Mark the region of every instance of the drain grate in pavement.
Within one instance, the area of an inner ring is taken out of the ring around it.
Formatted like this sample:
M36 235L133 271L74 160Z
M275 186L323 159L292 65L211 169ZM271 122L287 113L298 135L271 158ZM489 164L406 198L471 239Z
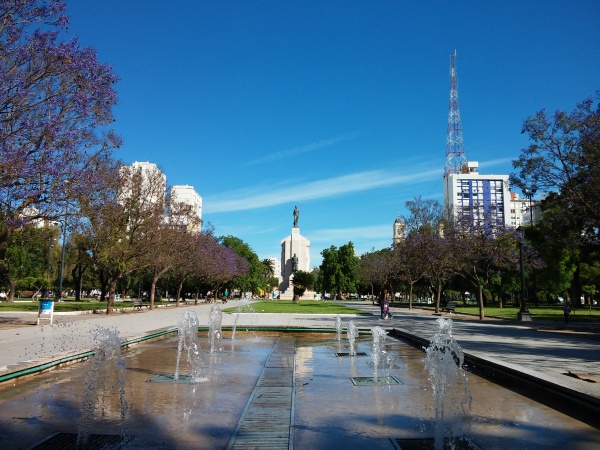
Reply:
M396 369L400 367L393 363L391 364L385 361L380 361L378 365L376 366L380 369ZM368 360L367 365L374 368L375 366L376 365L372 362L374 361L369 361Z
M230 351L214 351L212 352L208 350L203 352L206 355L225 356L230 354Z
M356 386L361 386L384 385L403 384L399 379L394 376L389 375L387 376L381 376L376 378L372 377L351 377L352 382Z
M55 433L31 448L31 449L50 450L60 450L68 448L77 448L77 433ZM101 449L106 450L121 448L124 442L124 436L120 435L112 435L92 434L88 436L88 441L85 447L86 449L97 450Z
M390 439L397 444L401 450L435 450L435 438L395 438L397 439ZM480 448L467 438L463 437L450 438L446 437L441 448L444 450L479 450Z
M367 356L369 355L365 352L356 352L353 354L352 354L349 352L335 352L336 357L347 357L356 356L354 357L361 356Z
M174 374L158 374L148 381L153 382L164 383L177 384L193 384L201 382L207 379L196 379L189 375L179 375L176 381Z

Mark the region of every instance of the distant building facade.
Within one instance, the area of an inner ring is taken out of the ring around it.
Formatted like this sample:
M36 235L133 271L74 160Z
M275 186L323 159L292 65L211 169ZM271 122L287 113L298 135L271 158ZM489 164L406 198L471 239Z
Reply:
M393 245L396 245L403 241L406 237L406 224L399 214L394 222L393 227Z
M144 192L144 201L149 205L157 205L160 201L164 203L166 194L166 177L156 164L148 162L135 162L130 166L125 166L121 168L120 177L131 176L137 173L141 175L142 186L140 186L141 192ZM131 186L125 183L120 194L121 202L123 202L132 195Z
M536 223L540 220L541 214L540 202L528 198L524 199L520 198L518 194L514 192L511 192L510 211L510 221L512 227L517 228L520 226L528 226Z
M469 224L474 227L483 226L502 226L507 227L511 226L510 213L509 175L482 175L478 173L478 162L468 162L466 170L461 173L451 173L444 176L444 202L446 210L456 220Z
M281 262L279 258L275 257L270 257L269 260L271 263L273 270L273 276L277 278L279 281L280 284L283 278L283 277L281 269Z
M200 231L202 222L202 198L191 185L176 185L171 188L171 200L174 206L179 205L184 205L190 208L193 221L192 229L187 230L196 232ZM189 217L181 217L182 224L188 226ZM175 210L174 212L175 216L177 213Z

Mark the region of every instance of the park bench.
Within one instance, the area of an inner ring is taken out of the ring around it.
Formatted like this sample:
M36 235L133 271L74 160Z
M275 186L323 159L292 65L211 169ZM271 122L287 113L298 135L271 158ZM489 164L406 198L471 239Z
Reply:
M443 312L454 313L456 308L457 304L456 302L448 302L445 307L444 307L440 310Z
M148 306L150 305L146 304L143 304L143 300L141 299L132 299L134 311L135 310L137 310L141 311L143 306L149 307Z

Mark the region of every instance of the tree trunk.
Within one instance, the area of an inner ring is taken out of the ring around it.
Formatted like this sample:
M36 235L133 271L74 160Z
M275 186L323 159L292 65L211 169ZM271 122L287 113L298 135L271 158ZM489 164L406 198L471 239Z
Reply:
M71 274L72 274L74 284L75 292L75 301L81 301L82 282L83 276L87 268L87 265L84 269L79 263L72 270Z
M16 280L9 278L9 290L7 300L8 303L14 303L14 298L16 290Z
M150 304L149 309L153 309L155 300L156 285L159 278L159 276L155 273L154 272L153 276L150 289L149 298Z
M484 320L484 314L483 293L483 285L480 283L478 283L478 294L479 312L479 316L480 320Z
M106 296L109 291L108 280L108 275L106 275L105 270L101 270L99 274L99 278L101 286L100 302L101 301L108 301Z
M409 293L409 297L408 302L409 306L409 310L412 310L412 305L413 291L414 283L408 283L410 284Z
M440 311L440 301L442 284L441 281L438 280L437 284L437 288L435 294L435 313L439 313Z
M108 286L109 290L108 293L109 293L107 301L107 308L106 313L107 315L112 313L114 305L116 291L117 283L118 279L115 279L110 281Z
M176 293L176 306L177 308L180 304L180 296L183 284L183 282L182 280L178 286ZM216 292L215 294L215 303L216 301Z

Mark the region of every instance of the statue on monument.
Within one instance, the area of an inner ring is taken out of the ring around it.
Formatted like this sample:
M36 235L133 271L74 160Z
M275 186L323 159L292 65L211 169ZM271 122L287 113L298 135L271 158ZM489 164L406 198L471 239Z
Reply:
M294 254L292 258L292 272L294 273L298 271L298 258L294 252Z
M298 207L296 205L295 208L293 212L294 221L293 222L293 227L296 228L298 227L299 213Z

